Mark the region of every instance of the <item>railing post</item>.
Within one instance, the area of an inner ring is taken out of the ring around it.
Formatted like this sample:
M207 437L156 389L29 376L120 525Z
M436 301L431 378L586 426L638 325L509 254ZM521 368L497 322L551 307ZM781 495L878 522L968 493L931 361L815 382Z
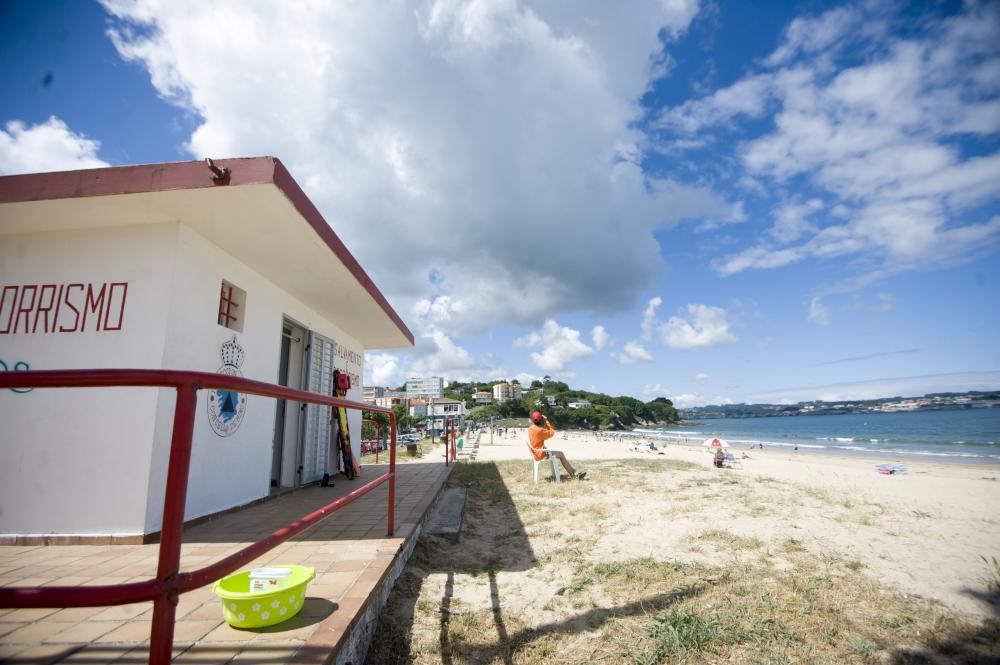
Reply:
M390 423L390 449L388 501L388 519L387 536L394 536L394 513L395 491L395 483L396 477L395 473L397 438L397 429L396 416L394 412L390 411L389 415Z
M154 600L149 659L150 665L169 665L172 655L175 611L178 600L179 569L187 488L191 455L193 430L197 403L197 390L192 383L184 383L177 388L177 393L162 518L157 575L161 596Z

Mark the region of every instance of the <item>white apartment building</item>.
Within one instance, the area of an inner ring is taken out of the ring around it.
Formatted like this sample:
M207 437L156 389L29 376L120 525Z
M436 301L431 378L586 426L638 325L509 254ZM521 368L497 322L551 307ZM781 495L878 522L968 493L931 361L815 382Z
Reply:
M365 386L363 389L363 401L370 403L375 403L377 398L384 396L386 390L385 387L377 386Z
M415 377L407 379L406 386L406 396L408 399L423 398L427 398L431 399L443 397L444 381L442 377L438 377L418 378Z
M488 391L476 391L473 396L474 400L476 404L491 404L493 401L493 396L492 392Z
M588 408L593 406L591 402L584 400L579 401L568 402L566 407L573 409Z
M521 386L516 383L501 382L493 385L493 400L499 403L511 399L521 399Z

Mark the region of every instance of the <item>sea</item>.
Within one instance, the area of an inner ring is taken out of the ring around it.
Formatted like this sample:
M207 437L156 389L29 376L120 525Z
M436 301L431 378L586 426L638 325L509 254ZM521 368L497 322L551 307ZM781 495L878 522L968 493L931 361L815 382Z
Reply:
M713 437L722 438L735 450L765 447L792 450L796 447L804 454L815 452L902 458L971 463L1000 464L1000 408L979 408L975 409L935 410L905 412L725 419L707 419L694 424L658 429L637 429L633 432L639 436L681 443L696 444Z

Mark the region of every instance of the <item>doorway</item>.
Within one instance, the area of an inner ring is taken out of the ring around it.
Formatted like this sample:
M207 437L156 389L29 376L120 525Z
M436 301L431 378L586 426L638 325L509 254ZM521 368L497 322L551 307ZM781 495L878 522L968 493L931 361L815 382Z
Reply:
M299 402L280 399L276 400L270 483L272 491L284 487L292 487L296 485L297 458L301 427L301 406ZM305 329L286 318L282 324L278 377L278 384L295 389L302 389L303 383Z

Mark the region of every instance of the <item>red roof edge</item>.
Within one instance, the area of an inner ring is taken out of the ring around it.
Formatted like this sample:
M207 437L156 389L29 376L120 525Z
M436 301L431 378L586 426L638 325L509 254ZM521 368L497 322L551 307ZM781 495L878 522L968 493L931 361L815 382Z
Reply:
M69 171L0 176L0 203L28 202L34 201L153 192L186 189L208 188L229 185L267 184L273 182L274 160L271 156L217 160L214 164L220 169L229 168L229 178L223 182L217 182L205 161L195 161L125 166Z
M368 275L331 228L278 158L265 156L214 160L217 171L212 171L206 161L195 161L125 166L69 171L0 176L0 203L9 203L128 194L176 190L259 184L274 184L287 198L331 250L379 305L413 346L414 336ZM221 177L224 168L229 172Z

